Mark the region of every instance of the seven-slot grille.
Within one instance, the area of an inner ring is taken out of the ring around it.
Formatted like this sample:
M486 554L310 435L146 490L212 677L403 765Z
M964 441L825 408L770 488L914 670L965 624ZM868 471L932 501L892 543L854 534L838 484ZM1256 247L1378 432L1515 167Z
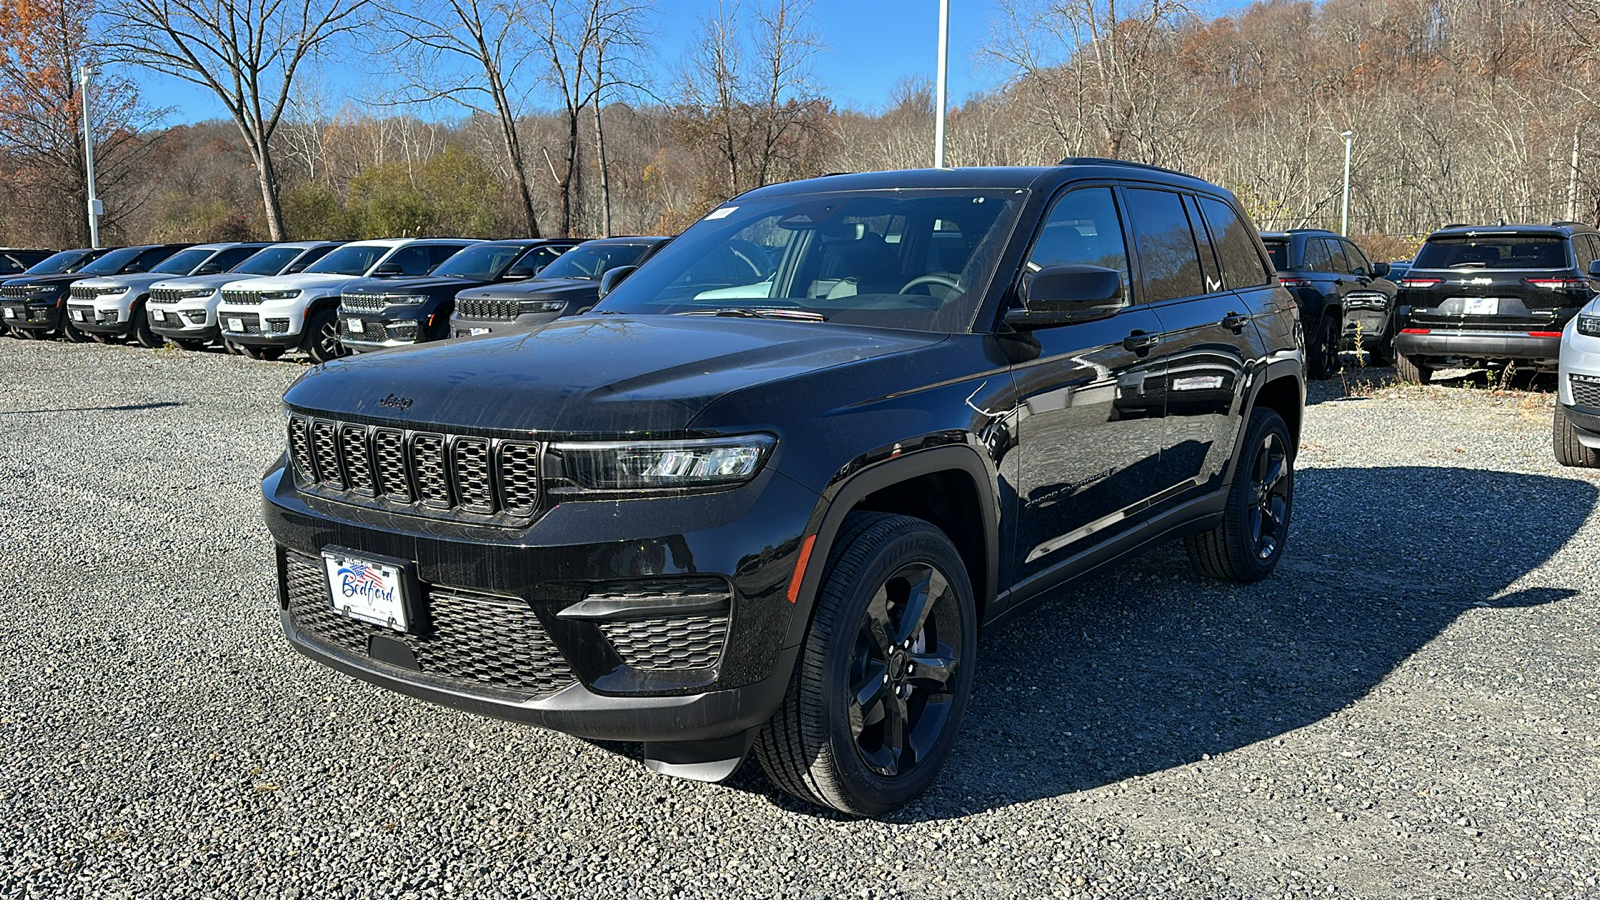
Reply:
M1588 380L1575 375L1569 375L1569 387L1575 404L1581 406L1600 408L1600 380Z
M486 517L532 518L538 503L538 444L527 442L362 425L294 415L289 417L289 451L297 482L303 490L335 495L353 502L406 505L421 514L445 518L457 512Z
M26 299L30 297L29 286L21 285L7 285L0 288L0 296L9 299Z
M149 291L149 301L153 303L175 303L185 298L186 289L154 287Z
M320 558L286 551L284 593L295 629L306 637L340 651L367 657L370 639L375 636L402 642L413 652L424 678L450 680L454 685L524 698L552 693L576 682L576 677L531 608L522 602L461 589L427 585L423 592L427 626L420 634L404 634L347 617L333 608L325 569Z
M263 302L261 292L252 290L233 289L233 290L222 290L222 299L224 303L246 305L258 305Z
M381 311L391 304L389 300L391 295L378 293L347 293L341 295L341 306L349 310L369 312Z
M458 298L456 305L456 315L467 318L502 320L513 320L519 315L520 307L519 301L511 299L462 298Z

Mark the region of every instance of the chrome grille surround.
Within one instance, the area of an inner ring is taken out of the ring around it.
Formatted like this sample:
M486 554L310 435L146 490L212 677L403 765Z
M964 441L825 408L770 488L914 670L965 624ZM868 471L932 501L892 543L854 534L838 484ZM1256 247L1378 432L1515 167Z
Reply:
M539 509L539 444L535 442L358 424L296 414L288 415L288 449L295 483L302 491L358 504L405 511L426 517L505 525L529 522Z
M520 313L520 302L514 299L466 298L458 298L455 309L456 315L465 318L497 320L514 320Z

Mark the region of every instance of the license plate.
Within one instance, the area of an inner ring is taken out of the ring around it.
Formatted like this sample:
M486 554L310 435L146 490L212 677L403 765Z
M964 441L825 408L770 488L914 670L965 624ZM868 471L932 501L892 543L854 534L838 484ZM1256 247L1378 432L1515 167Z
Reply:
M71 311L71 318L76 321L84 321L85 317L83 311Z
M348 328L351 332L358 333L362 333L365 331L363 320L356 318L347 318L347 324Z
M470 336L475 336L490 333L491 329L487 328L474 327L470 329Z
M166 315L164 311L160 310L150 310L150 320L160 322L165 321Z
M1463 313L1469 315L1498 315L1499 298L1490 297L1486 298L1464 298Z
M242 319L236 318L228 318L227 321L228 330L237 333L242 333L244 330Z
M404 575L398 566L364 559L339 552L324 550L323 555L328 577L333 608L346 616L402 632L408 630Z
M16 315L16 310L12 308L4 308L3 312L4 318L14 318Z

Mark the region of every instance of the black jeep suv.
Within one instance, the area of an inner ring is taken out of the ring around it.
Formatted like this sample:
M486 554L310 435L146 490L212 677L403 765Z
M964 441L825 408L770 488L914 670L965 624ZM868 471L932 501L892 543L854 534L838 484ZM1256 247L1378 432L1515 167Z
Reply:
M341 343L350 350L361 351L414 344L450 337L450 323L458 292L490 284L515 283L535 276L570 248L582 243L581 239L517 239L477 243L453 255L425 277L373 279L354 282L343 289L338 313Z
M652 770L708 780L729 776L752 748L775 784L797 796L855 814L884 813L927 787L950 751L972 689L979 630L1030 612L1076 578L1178 535L1201 574L1246 582L1268 576L1284 551L1304 390L1293 300L1277 282L1259 237L1226 190L1167 170L1098 160L1068 160L1056 167L934 170L842 175L760 188L717 208L638 269L592 311L527 333L436 344L326 364L307 373L285 393L287 451L263 479L264 513L276 547L283 626L296 649L348 674L425 699L597 739L639 741ZM774 267L763 281L730 285L721 255L757 246Z
M1397 373L1404 382L1428 383L1437 367L1514 367L1550 372L1557 369L1562 331L1568 321L1600 290L1600 276L1593 265L1600 256L1600 232L1580 223L1556 223L1551 225L1451 226L1430 234L1400 285L1397 315L1402 327L1395 343Z
M1388 263L1372 263L1354 243L1334 232L1320 229L1299 229L1261 235L1282 281L1299 303L1305 338L1308 376L1315 379L1329 378L1337 368L1340 348L1359 350L1373 362L1386 365L1392 361L1395 284L1385 278L1389 271Z
M449 321L454 337L529 331L560 318L585 312L599 300L602 282L610 272L618 272L611 280L617 280L668 242L670 238L655 236L636 236L594 239L580 243L540 272L538 278L515 284L499 284L463 291L456 299L455 312ZM744 273L750 275L754 270L746 266Z
M58 252L32 266L21 274L0 283L0 322L10 326L28 320L37 324L54 323L59 319L59 307L65 304L66 287L52 276L70 275L107 253L109 249L77 248ZM46 338L51 335L48 328L30 330L18 327L7 327L11 334L20 338Z
M85 266L64 269L59 273L13 279L10 283L19 285L25 280L28 293L23 296L26 304L25 318L13 321L11 326L20 335L42 338L58 333L75 342L89 341L90 335L73 324L65 311L71 283L81 280L144 273L190 244L158 244L116 248L104 251Z

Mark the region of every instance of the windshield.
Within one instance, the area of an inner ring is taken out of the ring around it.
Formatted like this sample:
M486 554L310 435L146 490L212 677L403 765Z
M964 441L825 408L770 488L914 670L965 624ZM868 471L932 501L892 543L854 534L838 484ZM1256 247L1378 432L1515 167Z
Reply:
M153 274L187 275L213 255L216 251L212 249L200 248L192 248L178 253L149 270Z
M255 254L231 270L230 274L268 276L277 275L291 262L305 252L302 248L286 247L266 248Z
M89 275L110 275L119 273L124 267L139 257L147 249L140 247L129 247L111 251L80 270L78 274Z
M95 254L91 251L77 250L69 250L56 253L37 263L25 271L24 275L42 275L69 274L77 270L85 260L92 260Z
M595 308L596 313L756 316L946 332L967 331L1028 192L1017 189L927 189L807 195L741 202L717 209L676 239Z
M462 250L451 257L434 270L433 275L483 281L492 281L500 277L507 268L528 249L526 244L479 244Z
M1288 241L1273 241L1269 240L1264 243L1275 269L1281 272L1289 270L1288 257Z
M1417 256L1413 267L1417 269L1558 269L1570 266L1564 237L1557 235L1466 235L1431 238L1423 246Z
M380 245L347 245L332 252L304 270L305 274L365 275L392 248Z
M575 279L596 280L609 270L620 266L635 265L651 244L596 244L580 245L564 253L539 273L540 279Z

